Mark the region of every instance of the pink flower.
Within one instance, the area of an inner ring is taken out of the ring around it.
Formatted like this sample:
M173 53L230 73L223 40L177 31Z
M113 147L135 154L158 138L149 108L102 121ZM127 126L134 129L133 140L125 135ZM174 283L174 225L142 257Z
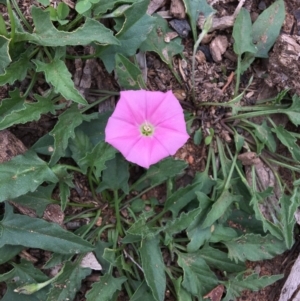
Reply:
M146 168L155 163L170 155L174 155L177 150L187 141L189 137L186 131L186 127L184 118L183 111L178 101L170 90L166 93L160 92L153 92L142 90L137 91L122 91L120 99L113 114L109 119L105 131L106 141L120 151L127 160Z

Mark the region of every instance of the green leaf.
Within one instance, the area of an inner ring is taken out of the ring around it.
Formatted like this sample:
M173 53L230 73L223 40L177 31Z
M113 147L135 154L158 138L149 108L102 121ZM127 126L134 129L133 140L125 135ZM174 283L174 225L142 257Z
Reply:
M138 184L143 183L139 189L143 189L145 186L149 185L153 186L158 185L163 182L169 178L171 178L183 172L183 170L187 167L187 163L184 163L186 162L180 160L176 160L172 158L168 158L154 165L150 166L145 175L144 175L139 179Z
M57 301L74 300L76 292L81 288L81 281L87 276L91 273L91 269L85 268L80 267L79 263L67 262L63 268L63 273L58 276L52 284L52 287L47 297L46 301Z
M63 2L62 2L58 4L57 8L57 12L58 18L62 20L66 18L67 18L68 14L69 16L69 10L70 12L68 5Z
M32 121L39 120L42 114L50 112L54 114L55 112L55 107L51 99L42 97L38 95L34 95L38 102L27 102L24 98L19 96L19 92L17 89L10 93L11 97L10 99L5 99L1 102L0 109L0 116L3 118L0 122L0 130L6 129L13 125L18 124L23 124Z
M182 277L177 278L179 279L172 279L173 283L176 293L177 301L192 301L192 297L191 294L186 291L182 285Z
M280 32L280 30L285 18L285 8L283 0L277 0L260 14L254 23L252 27L253 33L253 41L256 46L257 50L254 57L258 57L267 58L268 56L268 52L275 42Z
M45 6L49 6L50 4L50 0L37 0L38 2Z
M151 289L154 297L156 301L163 301L165 298L166 283L165 266L163 260L161 251L159 245L159 239L157 236L150 238L144 239L141 244L140 251L139 249L142 262L142 266L144 273L145 278L148 285Z
M255 54L257 52L257 48L255 46L252 41L252 33L250 29L252 28L252 24L250 15L249 11L242 7L235 21L233 28L233 37L235 42L234 45L234 51L237 55L241 56L242 54L246 52L250 52Z
M287 109L283 110L283 114L284 112L289 118L292 123L297 126L300 125L300 98L299 96L295 94L292 98L292 102L293 102L291 106Z
M10 84L11 85L17 80L22 81L25 79L28 69L31 69L33 66L29 59L28 54L29 56L29 51L24 52L26 53L21 54L20 58L18 60L14 60L6 69L4 74L0 75L0 85ZM32 51L31 47L30 50Z
M198 252L192 253L183 253L177 252L178 256L178 265L183 269L184 275L184 279L182 283L183 287L190 293L195 296L202 296L206 294L218 284L218 280L214 273L210 269L204 259L199 256Z
M290 196L283 194L279 200L281 207L281 219L283 234L285 241L286 246L289 250L294 244L294 229L296 221L295 216L297 209L300 205L300 200L298 188L294 188L294 191L292 196Z
M86 173L88 168L90 167L91 168L95 167L94 175L98 178L101 176L101 172L105 169L106 169L106 162L110 160L115 157L116 151L116 150L108 144L102 141L97 144L89 153L87 153L85 157L81 159L78 163L83 172Z
M82 14L86 12L92 7L92 3L88 0L80 0L76 2L75 10L80 14Z
M151 51L155 52L160 56L161 60L165 62L167 65L172 66L172 60L173 56L182 52L184 48L181 44L181 39L177 38L172 40L168 43L165 42L164 38L167 32L173 31L169 27L167 21L158 15L157 14L154 26L147 38L143 43L140 48L141 51ZM158 32L162 32L159 35Z
M124 282L126 281L126 277L123 276L118 278L114 278L114 277L108 274L103 275L105 276L100 277L100 281L95 283L92 285L92 289L87 292L86 297L86 301L111 301L113 296L115 292L119 290L120 291L122 287L121 287Z
M75 137L69 141L69 147L72 153L72 157L78 165L79 160L85 157L86 153L90 151L93 147L93 145L90 140L88 136L81 130L80 131L78 126L75 132Z
M134 3L137 1L135 0L99 0L97 4L94 5L93 11L95 15L100 15L105 13L109 10L111 10L118 4L130 3Z
M244 263L240 262L238 263L234 262L228 258L228 254L217 249L213 248L208 245L206 245L198 251L199 256L205 260L208 265L212 268L220 270L222 272L233 273L237 273L245 270L246 269L246 265Z
M168 221L166 225L165 226L164 230L166 234L171 236L184 230L193 222L200 213L202 209L203 208L197 208L195 209L190 211L186 213L185 212L181 213L181 214L178 218Z
M103 183L109 188L113 190L115 190L122 189L126 195L129 193L128 179L129 181L129 173L128 169L129 165L128 163L121 154L116 154L115 158L111 160L109 160L106 164L107 168L104 170L102 178Z
M144 280L136 290L130 299L130 301L138 301L142 300L145 301L155 301L156 299L154 298L152 293L150 289L145 281Z
M119 85L126 90L136 90L145 89L146 91L146 86L144 82L143 83L142 73L138 66L134 64L128 59L122 55L117 53L115 58L116 66L115 71L116 73Z
M49 181L55 183L58 179L52 171L45 162L38 157L34 152L29 151L24 154L14 157L13 159L7 162L0 164L0 202L18 197L30 191L35 191L37 187L45 181Z
M91 117L82 114L75 104L68 109L61 113L56 124L52 131L50 133L54 138L54 150L51 159L49 163L50 165L54 165L59 159L65 155L66 148L68 147L68 143L69 139L75 137L74 129L81 124L83 120L87 120Z
M5 263L14 257L21 252L24 248L23 246L13 245L5 245L0 248L0 265L4 264Z
M183 0L186 10L187 14L189 17L190 22L193 34L193 38L195 43L197 39L197 24L200 13L201 13L206 17L215 12L215 10L209 5L208 5L206 0Z
M252 124L252 125L255 129L254 134L255 132L255 135L260 141L266 145L271 152L275 152L276 150L276 142L273 135L271 130L268 126L265 119L261 125L256 124Z
M201 226L202 229L209 227L224 214L229 207L233 202L239 202L242 198L242 196L238 195L234 195L229 192L228 190L224 190L217 200L214 203L211 209L208 213L206 217Z
M28 283L43 282L48 280L48 277L35 267L34 267L32 263L21 258L21 262L17 264L17 263L12 262L11 264L12 264L14 268L8 272L4 274L0 275L0 282L4 282L4 281L8 283L13 282L17 283L17 285L23 284L24 282Z
M125 21L120 31L116 35L116 39L117 37L121 45L117 46L115 45L103 46L99 49L101 52L99 56L103 61L106 68L109 73L114 69L115 65L115 54L121 54L128 57L135 55L137 50L140 46L147 38L148 33L150 32L153 27L155 19L146 13L148 6L149 0L144 1L136 2L124 12L125 17Z
M263 229L265 232L269 231L272 235L279 239L283 239L283 235L282 230L279 225L276 225L267 219L266 218L262 212L260 206L260 204L265 201L269 201L267 199L268 197L273 195L273 189L269 186L265 191L261 192L257 192L253 193L252 198L250 202L250 205L252 205L255 213L255 218L263 223Z
M252 261L256 261L273 258L276 255L283 253L286 249L284 241L280 240L269 234L265 236L263 236L256 234L246 234L246 235L236 238L231 241L224 242L224 243L228 249L228 254L229 258L234 259L236 262L249 260Z
M45 46L51 46L55 47L71 45L77 46L78 45L87 45L93 42L96 42L102 44L119 44L118 40L114 37L112 31L108 29L98 21L86 17L86 21L82 27L80 27L73 32L60 31L55 28L50 19L50 12L44 11L40 8L33 6L32 7L31 11L35 29L34 34L26 33L16 32L15 38L15 42L26 41Z
M201 183L196 182L196 183L189 185L188 185L177 190L168 197L164 205L165 210L169 210L172 212L173 218L177 217L177 216L182 209L189 204L192 200L196 199L196 192L200 190L201 190Z
M27 207L35 210L38 217L42 217L45 210L47 206L48 205L52 203L52 198L51 198L53 190L55 186L56 185L49 185L45 187L43 186L39 186L35 191L31 192L28 193L17 198L13 199L13 202L20 204L21 204Z
M13 209L10 205L6 204L5 209L5 214L3 219L0 223L0 227L3 229L0 237L0 247L1 247L7 244L16 245L22 245L31 248L37 248L63 254L75 254L92 251L94 248L91 244L78 236L61 228L58 224L46 222L45 220L30 217L13 213Z
M281 143L287 147L291 154L294 159L295 160L299 162L300 160L300 148L296 141L297 141L296 137L292 135L293 134L286 130L285 130L282 125L276 126L273 130L280 141Z
M32 295L28 296L23 294L21 295L15 292L13 290L28 284L33 284L46 281L48 280L48 277L44 274L31 263L21 258L21 262L17 264L12 261L13 269L8 272L4 274L0 275L0 282L2 283L5 281L7 284L8 289L5 295L1 300L12 301L10 300L17 301L38 301L46 299L45 293L47 290L45 289Z
M224 283L226 287L227 292L225 297L221 300L224 301L230 301L234 300L238 297L239 297L241 292L246 289L256 291L270 285L279 280L283 278L283 275L279 275L267 276L259 277L259 275L254 273L248 276L241 274L229 280Z
M74 86L74 83L71 78L72 76L68 70L64 62L58 59L54 59L52 62L47 64L37 60L33 60L33 61L37 67L37 72L45 72L46 81L54 87L56 93L61 94L66 100L70 100L80 104L87 104L86 100L83 97Z
M5 71L6 67L10 64L11 60L11 58L9 54L9 44L10 40L3 36L0 36L0 74L3 74Z

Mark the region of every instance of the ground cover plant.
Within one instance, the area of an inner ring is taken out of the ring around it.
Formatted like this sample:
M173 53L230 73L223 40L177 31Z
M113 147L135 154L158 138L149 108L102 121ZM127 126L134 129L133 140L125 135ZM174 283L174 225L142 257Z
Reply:
M48 0L38 1L30 7L30 14L25 16L15 0L0 1L6 7L7 15L0 16L0 85L8 87L9 96L0 102L0 131L51 116L56 120L54 127L38 139L27 151L0 164L0 199L2 203L0 227L0 282L6 283L2 301L73 300L170 300L235 300L244 289L258 290L279 280L283 275L262 276L247 268L246 262L269 259L291 248L294 243L295 212L300 204L299 194L300 150L297 141L299 134L276 121L276 115L286 116L290 123L296 126L300 124L300 100L298 95L289 95L287 90L280 91L276 97L249 104L243 102L253 79L243 80L243 76L256 58L266 58L277 38L285 18L284 0L276 0L253 21L245 8L241 8L235 19L232 34L234 51L237 57L234 92L226 102L202 101L196 90L196 56L200 43L210 32L216 12L205 0L183 1L193 36L190 100L193 106L183 112L173 93L165 91L149 91L137 53L153 52L169 69L180 86L183 82L172 61L176 56L185 57L181 37L166 42L165 35L171 31L167 21L158 14L148 14L149 0L79 1L71 8L62 1L56 8ZM77 90L70 71L77 59L91 60L96 58L101 61L108 73L114 73L120 90ZM195 173L188 183L184 182L188 163L174 155L190 136L195 145L202 145L206 151L205 169ZM216 108L223 112L219 122L228 135L221 136L213 126L205 130L197 113L199 108L204 111ZM75 178L79 176L87 182L92 200L86 203L72 201L72 191L78 188ZM45 220L42 215L50 204L58 205L64 217L60 224ZM119 101L115 110L98 109L114 95ZM38 249L44 262L33 262L30 256L26 258L17 254L27 254ZM289 170L292 181L287 183L278 168ZM206 20L200 33L196 26L200 13ZM35 216L19 213L23 206L33 209ZM97 96L92 103L86 100L89 93ZM286 157L277 151L280 146L286 150ZM79 224L74 228L68 228L71 222ZM86 55L86 47L94 50Z

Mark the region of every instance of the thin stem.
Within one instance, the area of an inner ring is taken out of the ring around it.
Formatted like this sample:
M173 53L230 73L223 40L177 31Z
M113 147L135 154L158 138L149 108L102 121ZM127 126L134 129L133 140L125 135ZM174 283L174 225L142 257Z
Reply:
M241 55L238 55L237 65L236 74L236 84L234 94L235 98L238 94L238 92L240 83L241 67Z
M110 95L103 97L89 105L84 107L84 108L80 110L81 112L82 113L83 113L92 108L100 103L104 101L110 97Z
M123 237L124 235L121 223L120 210L120 206L119 208L120 202L118 195L118 190L114 190L114 204L115 208L116 222L117 228L119 235Z
M37 74L38 73L34 72L34 75L33 75L30 83L29 86L28 86L26 91L23 96L25 98L27 98L28 95L32 89L37 80Z
M84 238L87 233L88 233L98 220L99 217L101 213L101 212L100 208L99 211L98 209L96 215L91 223L89 223L88 228L83 232L85 233L82 233L81 237Z
M16 0L11 0L14 7L14 8L22 21L30 32L31 34L33 31L33 30L32 26L28 23L26 19L19 8L18 4L17 4Z
M16 30L16 26L14 17L11 5L9 0L7 0L7 8L10 21L11 29L10 37L11 39L10 43L14 43L15 32Z

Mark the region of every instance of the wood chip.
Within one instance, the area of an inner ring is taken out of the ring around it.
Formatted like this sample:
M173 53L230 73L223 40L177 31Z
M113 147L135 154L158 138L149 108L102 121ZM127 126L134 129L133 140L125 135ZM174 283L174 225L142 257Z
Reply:
M211 42L209 47L210 49L211 54L214 61L217 62L217 63L222 61L222 56L226 51L228 47L228 41L226 36L223 36L219 35Z
M170 14L174 16L176 18L181 19L185 19L186 16L184 4L183 4L182 0L171 0L170 10Z

